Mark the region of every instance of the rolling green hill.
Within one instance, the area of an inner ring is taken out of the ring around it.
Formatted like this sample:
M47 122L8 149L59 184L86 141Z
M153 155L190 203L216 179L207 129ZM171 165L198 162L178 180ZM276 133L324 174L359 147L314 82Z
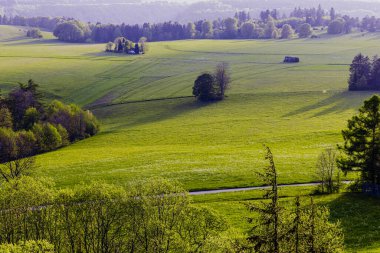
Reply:
M315 181L315 165L318 154L327 147L333 147L342 141L340 132L365 99L370 96L372 92L346 92L349 65L354 55L360 52L370 55L379 53L379 34L353 34L337 37L324 36L320 39L309 39L266 41L183 41L151 43L149 54L142 56L115 55L103 53L104 45L94 44L63 44L49 37L43 40L25 39L19 28L0 26L0 88L7 90L32 77L39 84L49 100L56 98L91 108L102 122L102 132L95 137L82 141L60 150L38 156L38 169L35 176L52 177L59 187L69 187L77 183L98 180L124 185L128 181L157 176L178 180L189 190L211 189L262 185L253 172L264 166L262 143L269 145L273 150L280 175L280 183L294 183ZM229 62L233 80L227 98L221 102L209 104L198 102L191 97L193 81L202 71L212 71L216 64L222 61ZM201 204L205 202L227 215L233 224L242 223L237 217L245 207L239 201L250 199L236 193L237 198L229 199L228 195L220 195L218 200L207 199L195 199ZM357 234L350 234L347 244L352 250L365 246L365 239L357 237L365 224L345 224L347 231L359 225ZM318 200L332 205L333 210L341 210L340 194ZM301 64L282 64L285 55L300 56ZM375 247L380 239L373 233L371 247ZM363 211L356 205L347 215ZM370 222L377 216L374 212L374 217L364 217L363 220ZM376 209L378 204L371 202L371 208ZM345 214L334 216L341 219Z
M180 181L190 190L259 185L253 171L262 165L262 144L265 143L272 147L278 161L281 174L281 183L308 182L316 180L314 174L316 157L324 148L335 145L341 141L340 130L344 128L347 120L370 93L366 92L350 93L346 91L349 64L354 55L361 52L371 55L377 53L377 35L354 34L340 37L326 37L314 40L268 41L188 41L151 43L149 54L142 56L115 55L103 53L104 45L92 44L66 44L51 40L2 40L0 46L1 89L9 89L18 82L33 78L47 94L48 98L56 98L86 106L96 106L94 111L103 123L102 134L58 151L38 156L41 167L38 174L52 177L62 186L95 179L101 179L122 184L127 181L152 176L162 176ZM217 63L223 61L230 63L233 80L227 100L212 104L200 104L193 98L176 98L191 95L193 82L198 74L204 71L211 71ZM291 65L280 63L285 55L298 55L301 59L301 64ZM7 30L18 28L0 27Z

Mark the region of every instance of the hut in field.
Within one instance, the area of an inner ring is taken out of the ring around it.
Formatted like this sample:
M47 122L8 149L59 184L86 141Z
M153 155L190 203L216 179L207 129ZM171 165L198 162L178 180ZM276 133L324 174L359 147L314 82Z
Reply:
M283 62L286 63L299 63L300 61L299 57L286 56Z

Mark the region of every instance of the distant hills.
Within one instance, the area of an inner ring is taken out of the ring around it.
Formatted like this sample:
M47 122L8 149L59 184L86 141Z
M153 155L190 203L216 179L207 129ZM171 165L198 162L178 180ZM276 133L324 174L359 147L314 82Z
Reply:
M287 14L296 7L317 7L319 3L326 9L333 7L340 13L354 16L363 17L367 15L372 16L380 16L380 2L373 0L297 0L213 0L196 2L196 0L181 1L179 0L163 1L153 0L149 1L131 0L62 0L58 1L54 0L0 0L0 14L12 15L31 16L49 16L53 17L58 16L72 17L85 21L108 23L126 23L131 24L149 22L153 23L166 21L170 20L184 23L190 21L202 19L214 19L228 17L232 16L236 11L243 10L249 11L253 17L258 16L259 12L265 9L277 9L282 13Z

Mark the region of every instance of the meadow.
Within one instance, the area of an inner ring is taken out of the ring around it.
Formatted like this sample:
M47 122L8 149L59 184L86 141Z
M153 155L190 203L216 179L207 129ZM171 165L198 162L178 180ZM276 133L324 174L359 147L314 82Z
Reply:
M39 84L47 99L57 99L78 104L94 111L102 124L101 134L53 152L37 156L38 168L34 176L52 177L58 187L69 187L78 183L98 180L123 185L133 180L157 176L179 181L189 191L262 185L254 172L266 165L262 143L272 148L279 173L279 182L288 184L318 181L315 171L317 157L325 148L333 147L342 142L341 131L365 99L371 96L372 92L347 92L348 69L353 57L360 52L370 55L379 54L379 35L357 33L335 37L324 35L320 39L213 41L177 41L150 43L150 51L147 55L131 56L104 53L105 44L67 44L56 41L47 32L42 40L26 39L21 28L0 26L0 88L6 91L31 78ZM361 215L344 223L348 248L355 251L364 247L368 250L379 247L380 239L377 234L380 224L371 222L379 218L374 210L368 217L362 217L365 204L371 211L379 207L376 201L352 195L337 195L317 197L317 201L331 206L333 219L342 219L349 216ZM231 68L232 82L226 100L216 103L201 103L191 97L193 82L200 73L213 70L218 62L228 62ZM244 202L258 200L258 192L247 192L194 197L195 204L211 206L223 213L234 226L242 230L249 228L242 219L245 212ZM285 55L300 56L301 64L282 64ZM297 190L290 189L284 199L304 192L306 196L311 189ZM375 231L370 237L359 237L360 233L369 228ZM344 209L344 199L353 206Z

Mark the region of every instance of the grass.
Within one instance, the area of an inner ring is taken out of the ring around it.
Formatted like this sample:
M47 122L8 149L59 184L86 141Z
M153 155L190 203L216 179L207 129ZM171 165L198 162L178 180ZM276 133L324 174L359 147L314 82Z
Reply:
M378 53L378 34L353 34L336 37L324 36L320 39L312 39L253 41L249 40L231 41L183 41L150 43L151 52L143 56L128 56L103 53L104 44L65 44L52 39L47 32L43 40L26 39L21 28L0 26L0 87L6 91L31 78L40 84L48 99L56 98L92 108L102 123L102 132L96 136L56 151L38 156L37 162L39 167L34 176L47 176L53 178L59 187L70 187L78 183L99 180L122 185L129 181L148 177L159 176L179 181L189 190L213 189L262 185L253 172L265 166L263 144L269 145L272 149L279 172L280 183L299 183L316 181L315 165L318 154L327 147L333 147L342 142L341 132L350 118L371 92L347 92L348 67L353 57L360 52L370 55ZM369 251L380 247L377 201L352 195L341 194L317 197L317 201L331 206L333 219L345 219L346 246L353 252L362 249ZM194 80L202 71L212 71L216 64L222 61L230 63L233 81L226 100L214 104L200 103L190 97ZM196 204L210 206L218 210L236 227L244 231L248 228L244 220L246 201L256 201L261 195L257 192L235 193L195 197ZM291 189L283 191L284 201L289 201L294 194L308 195L311 190L297 188L297 192ZM280 63L286 55L300 56L301 64L288 65Z

